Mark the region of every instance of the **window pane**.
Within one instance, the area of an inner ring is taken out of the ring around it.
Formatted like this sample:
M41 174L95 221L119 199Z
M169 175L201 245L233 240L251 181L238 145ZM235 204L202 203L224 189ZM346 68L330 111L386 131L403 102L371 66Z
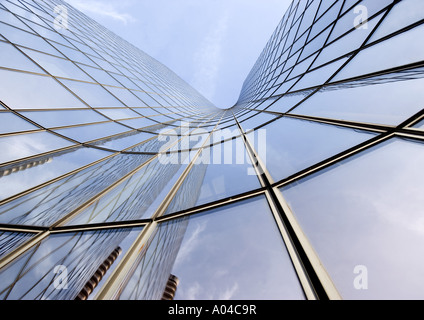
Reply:
M110 153L96 149L90 148L76 148L68 151L37 158L7 166L0 167L0 200L2 200L29 189L55 178L108 156Z
M85 142L106 137L116 134L131 130L129 128L122 126L116 123L112 122L113 123L106 123L90 125L87 125L79 127L75 127L64 129L54 130L59 134L63 135L69 138L76 140L80 142Z
M282 118L262 128L260 133L256 131L248 134L249 141L256 146L257 151L264 162L266 167L276 182L283 179L352 147L374 137L376 135L363 131L353 130L345 128L312 122L287 118Z
M55 182L12 201L0 206L0 223L42 226L49 226L74 210L110 186L125 175L141 165L152 157L144 155L128 155L120 154Z
M35 72L44 74L44 71L42 70L30 60L10 44L2 42L0 42L0 66L14 69Z
M122 249L121 257L140 232L141 228L137 229L125 229L119 230L93 231L78 233L52 235L41 242L41 244L33 247L0 271L0 300L73 300L99 268L118 247ZM58 272L56 266L65 266L67 273L67 289L59 290L55 288L56 280ZM112 270L109 270L106 276L110 275ZM115 261L114 268L119 261Z
M291 300L304 299L303 292L294 269L267 203L264 197L259 197L190 217L184 234L184 238L172 271L180 280L175 300L206 300L287 299ZM174 223L186 223L183 219Z
M0 154L0 163L3 163L27 157L70 146L72 145L72 143L53 134L45 132L42 132L36 133L0 137L0 148L2 151Z
M53 78L17 72L8 71L4 70L0 70L0 79L7 79L7 81L2 81L0 88L0 95L3 102L13 109L40 109L63 108L83 108L87 107L83 104L67 90L53 79ZM21 87L24 82L25 87Z
M86 109L88 110L75 110L45 111L41 111L21 112L21 114L46 128L49 128L83 124L97 122L108 121L108 119L96 112L92 110Z
M423 188L424 172L421 167L424 162L424 144L395 138L391 140L316 174L285 187L282 191L300 224L344 299L420 299L424 297L422 289L422 273L424 269L424 259L421 253L424 243L424 233L422 209L424 205ZM358 275L353 272L357 266L367 267L369 285L368 290L355 290L354 281Z
M30 239L35 235L27 233L22 233L6 232L0 231L0 259L11 252L26 241Z
M179 173L178 178L182 173L180 169L187 166L186 164L176 163L163 164L156 159L118 185L100 199L91 205L68 224L70 225L87 224L108 222L121 221L137 220L145 218L149 218L148 214L152 214L156 208L149 211L150 207L175 175ZM173 184L168 186L168 193Z
M216 145L212 148L208 148L204 149L168 209L167 214L232 196L256 189L261 187L244 145L243 139L236 139L225 143Z
M7 113L3 112L1 113L0 114L0 134L18 132L24 131L35 130L40 129L29 122L16 115L12 113Z
M356 86L352 83L341 87L333 87L334 90L322 90L318 92L295 109L292 113L339 119L381 124L396 125L402 122L422 109L422 101L424 97L424 92L422 88L424 84L424 79L415 79L404 81L391 82L375 84L372 78L364 81L364 85Z

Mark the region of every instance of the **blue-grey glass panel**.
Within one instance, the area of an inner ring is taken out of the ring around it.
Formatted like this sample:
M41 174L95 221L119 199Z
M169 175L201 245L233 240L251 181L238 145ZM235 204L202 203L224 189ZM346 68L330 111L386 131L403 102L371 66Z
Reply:
M72 145L72 143L53 134L45 132L41 132L35 133L0 137L0 150L3 150L0 154L0 163L7 162L23 158L70 146Z
M11 13L5 10L4 9L3 5L1 8L0 6L0 21L19 28L25 30L30 31L26 25L17 18ZM1 30L1 27L3 24L0 27Z
M111 139L103 140L95 143L96 146L101 146L101 147L119 151L126 149L156 136L156 135L149 133L135 131L127 134L120 135Z
M0 79L7 79L7 81L2 81L0 88L0 92L1 100L11 108L16 109L41 109L64 108L83 108L87 107L83 104L67 90L52 78L43 76L3 70L0 70ZM26 84L23 88L22 84Z
M0 66L3 67L15 69L20 70L35 72L44 74L44 71L39 68L39 67L26 57L17 49L12 45L4 42L0 42Z
M122 229L100 231L91 231L76 233L51 235L40 243L30 249L0 271L1 282L0 287L0 300L74 300L97 270L116 249L121 247L128 248L128 244L134 241L137 235L141 232L142 228Z
M137 117L140 117L140 115L128 108L117 108L115 109L98 109L99 112L114 120L125 119Z
M22 49L26 54L44 69L53 76L69 78L77 80L87 81L91 81L91 79L73 63L67 60L27 49Z
M96 149L90 148L76 148L68 151L37 158L7 166L0 167L0 201L29 189L67 173L108 156L110 153Z
M349 83L339 86L334 86L329 90L321 90L295 109L292 113L339 119L382 124L395 125L402 122L422 109L422 101L424 97L424 92L422 88L424 84L424 79L415 79L404 81L390 82L384 83L384 80L377 84L371 79L363 81L362 85L355 85L355 83Z
M0 32L6 39L15 44L34 49L42 52L49 53L55 55L60 55L60 53L51 46L47 41L40 37L28 32L23 31L19 29L0 23Z
M86 125L78 127L75 127L64 129L55 130L57 133L80 142L85 142L98 139L131 130L128 128L113 122L109 123L106 123L90 125Z
M304 295L295 271L265 197L262 196L210 211L203 214L191 216L187 225L183 241L171 273L179 276L180 282L176 295L176 300L240 300L285 299L292 300L305 299ZM183 219L174 223L184 223Z
M424 13L424 2L420 0L404 0L395 4L388 15L378 29L373 35L370 41L374 41L379 39L387 35L397 31L414 23L419 21L424 18L423 11Z
M137 118L139 119L120 120L119 119L119 123L120 123L135 129L139 129L150 126L151 125L155 123L148 118Z
M251 190L261 188L260 184L245 148L243 139L239 138L238 139L218 144L211 148L204 148L174 199L168 208L166 213L168 214L211 202L246 192Z
M269 107L266 111L271 111L275 112L284 113L291 109L306 97L305 93L300 93L296 94L291 94L285 95L280 99Z
M424 234L422 210L424 203L422 182L424 178L422 167L424 160L424 147L423 143L395 138L309 177L282 188L282 192L306 235L320 258L343 298L350 299L422 299L423 295L421 278L424 262L421 252L424 244Z
M301 78L299 82L292 88L289 90L294 91L304 89L311 87L319 86L325 83L341 68L348 58L343 58L332 63L309 72Z
M77 125L97 122L108 121L108 119L96 112L92 110L87 109L85 110L63 110L57 111L53 110L45 111L41 111L21 112L21 114L44 127L47 128L59 127L64 126Z
M151 156L141 155L130 155L120 154L115 156L46 186L10 202L0 206L0 223L42 226L49 226L60 219L64 217L100 193L127 174L138 167L151 158Z
M424 31L424 25L421 25L409 31L400 34L394 37L363 50L337 75L334 80L341 80L353 77L376 72L418 62L422 60L422 56L423 46L421 42L415 40L420 38ZM378 57L382 57L384 55L384 59L378 59Z
M67 87L71 90L84 101L92 107L119 107L124 106L120 102L109 93L101 86L96 84L86 83L68 80L59 80Z
M338 58L360 48L377 24L381 19L383 15L382 14L367 22L367 28L362 28L354 29L351 18L349 20L350 24L350 28L354 30L351 32L324 48L315 62L314 67L320 66L328 62ZM329 42L333 41L334 39L330 41Z
M283 179L352 147L374 137L375 133L371 133L308 121L286 118L282 118L266 126L261 128L261 132L255 131L247 135L249 139L256 149L275 181Z
M239 123L242 126L243 130L247 131L253 129L266 123L276 118L276 115L274 115L267 113L261 113L257 114L250 114L249 118Z
M74 225L135 220L151 217L147 216L148 210L156 198L160 195L162 191L179 171L181 175L181 167L187 167L185 161L176 160L175 163L162 163L160 157L148 164L129 178L122 182L83 211L79 215L69 222L70 225ZM179 154L174 154L173 157L178 158Z
M21 233L9 232L1 231L0 234L0 259L11 252L25 242L30 239L34 236L34 234L26 233Z
M135 95L131 93L135 91L130 91L126 89L110 87L106 88L119 99L127 106L132 107L144 107L147 105L141 101L136 95Z
M39 128L27 121L16 115L12 113L9 113L4 112L0 113L0 132L1 134L6 133L19 132L24 131L35 130L39 129Z

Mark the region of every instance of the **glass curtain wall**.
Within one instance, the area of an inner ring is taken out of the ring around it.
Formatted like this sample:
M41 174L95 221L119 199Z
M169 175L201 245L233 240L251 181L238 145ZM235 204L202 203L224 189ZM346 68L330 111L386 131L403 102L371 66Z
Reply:
M0 300L83 299L161 300L171 274L179 279L175 299L290 299L422 299L424 260L421 253L424 242L423 195L424 131L423 88L424 52L424 3L420 0L297 0L293 1L246 79L237 102L221 111L165 66L61 0L1 0L0 11Z

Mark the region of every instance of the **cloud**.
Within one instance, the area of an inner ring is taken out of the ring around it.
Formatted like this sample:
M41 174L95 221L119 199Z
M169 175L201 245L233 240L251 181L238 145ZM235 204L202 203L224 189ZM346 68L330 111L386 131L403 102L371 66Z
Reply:
M104 1L94 0L68 0L68 3L73 6L77 9L84 12L89 14L93 14L113 19L114 20L122 22L126 25L130 23L138 21L131 14L119 12L118 6L119 8L123 7L122 1L112 3Z
M210 31L204 39L198 49L194 54L194 61L196 69L193 81L193 86L208 99L211 100L215 94L219 73L220 66L223 56L223 42L228 32L229 15L227 11Z
M175 263L176 266L185 261L196 248L199 244L199 240L198 239L205 229L207 224L204 221L203 223L197 224L195 230L191 233L189 239L185 240L179 252L177 259Z
M232 299L232 298L237 291L239 287L237 283L233 283L235 284L230 288L228 288L222 293L221 293L217 300L228 300Z

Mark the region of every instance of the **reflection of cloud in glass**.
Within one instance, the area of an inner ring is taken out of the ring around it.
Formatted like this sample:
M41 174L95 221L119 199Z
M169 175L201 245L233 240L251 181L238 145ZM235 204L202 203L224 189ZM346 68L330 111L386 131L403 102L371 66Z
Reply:
M424 277L424 261L421 254L424 241L424 228L422 186L424 176L419 169L424 161L424 155L421 143L398 139L394 139L327 170L283 189L283 193L293 210L301 225L344 298L352 299L414 299L422 295L422 285L417 279ZM356 265L365 265L369 272L369 289L365 291L355 290L353 283L354 277L353 270Z
M214 210L212 214L208 214L191 217L177 260L172 273L178 276L180 281L175 300L207 299L227 300L246 299L304 299L303 293L279 232L274 223L272 215L264 198L256 198L236 205Z

